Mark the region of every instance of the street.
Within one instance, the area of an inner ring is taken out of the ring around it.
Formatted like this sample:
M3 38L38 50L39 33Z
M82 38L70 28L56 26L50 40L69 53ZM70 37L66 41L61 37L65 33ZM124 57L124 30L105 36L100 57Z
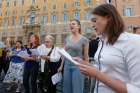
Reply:
M12 87L11 91L7 91L6 88L9 86L7 84L3 84L1 79L2 79L3 76L4 76L2 72L2 76L1 74L2 77L0 77L0 93L15 93L16 87L17 86ZM60 82L57 87L57 93L62 93L62 87ZM23 88L22 89L22 93L24 93ZM38 93L41 93L39 91L38 89Z
M6 91L6 89L8 86L8 84L4 84L2 83L2 79L4 76L4 74L2 72L0 79L0 93L16 93L14 92L16 88L17 87L14 87L10 90L12 91Z

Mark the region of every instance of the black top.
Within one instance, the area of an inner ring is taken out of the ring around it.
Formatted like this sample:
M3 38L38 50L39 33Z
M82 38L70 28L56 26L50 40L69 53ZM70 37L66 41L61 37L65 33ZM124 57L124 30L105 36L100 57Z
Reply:
M99 38L95 38L97 39L91 39L89 43L89 57L95 58L94 57L94 56L98 48Z

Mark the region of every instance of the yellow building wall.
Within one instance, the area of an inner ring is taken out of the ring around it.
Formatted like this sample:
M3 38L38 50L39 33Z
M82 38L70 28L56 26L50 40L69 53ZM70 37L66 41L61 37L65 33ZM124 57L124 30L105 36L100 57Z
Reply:
M41 27L45 27L42 29L46 32L44 33L51 33L55 34L63 33L63 31L66 27L67 30L69 30L69 23L70 19L74 18L73 16L75 11L77 10L80 11L80 21L84 21L83 22L82 24L84 25L83 30L84 31L86 27L88 27L90 26L90 22L89 20L85 20L85 14L87 10L92 10L96 5L96 0L91 0L91 4L90 5L86 5L84 0L36 0L36 4L35 2L34 6L37 6L39 10L37 16L38 16L37 23L39 23L40 25L41 17L43 16L47 16L47 23L43 26L41 25ZM7 0L2 0L2 5L0 9L2 13L2 16L0 16L0 36L1 36L0 40L2 40L8 37L10 37L15 38L15 39L19 37L23 37L24 35L23 25L27 23L29 23L29 16L28 11L33 4L32 5L32 0L24 0L24 5L21 4L21 0L16 0L16 7L15 5L14 7L14 2L15 0L9 0L10 1L9 3L9 7L7 7ZM63 22L62 19L64 11L65 12L67 12L69 20L67 22ZM54 24L51 23L51 18L52 14L56 14L57 18L57 22ZM24 16L24 24L20 25L20 16ZM76 7L73 6L73 5L75 1L77 2L78 1L80 2L80 6ZM12 25L13 19L13 17L17 18L16 19L16 25ZM9 22L10 23L6 26L4 26L5 22L4 20L8 20ZM6 12L9 8L9 16L6 16ZM66 2L67 7L68 8L64 9L64 5ZM56 5L56 9L54 11L53 6ZM44 11L44 7L46 6L46 11ZM16 11L16 15L14 16L14 11ZM56 35L56 38L61 36L58 36Z

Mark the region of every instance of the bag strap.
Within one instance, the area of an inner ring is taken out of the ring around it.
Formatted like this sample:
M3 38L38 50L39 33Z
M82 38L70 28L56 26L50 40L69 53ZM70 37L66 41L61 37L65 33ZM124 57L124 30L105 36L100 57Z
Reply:
M45 62L45 64L47 67L47 69L50 69L49 65L50 61L51 60L44 60L49 62ZM54 46L53 46L47 56L51 56L50 55L52 52L54 48ZM44 66L44 70L45 72L45 68Z
M50 56L54 48L54 46L53 46L47 56Z

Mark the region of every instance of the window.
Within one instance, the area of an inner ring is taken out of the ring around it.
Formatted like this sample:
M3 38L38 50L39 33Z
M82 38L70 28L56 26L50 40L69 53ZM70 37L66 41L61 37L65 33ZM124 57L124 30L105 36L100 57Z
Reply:
M14 8L13 15L16 16L16 10Z
M67 9L67 5L68 4L64 3L64 9Z
M34 24L35 22L35 16L30 16L30 24Z
M42 16L41 20L41 24L46 24L47 22L47 16Z
M36 13L32 12L30 14L30 24L34 24L35 22L35 14Z
M56 23L57 19L56 15L52 15L51 17L51 21L54 25Z
M23 5L24 5L24 0L20 0L20 4Z
M91 13L89 11L85 13L85 20L90 20L91 18Z
M36 0L32 0L32 4L35 4L36 2Z
M24 22L24 17L22 16L20 16L20 24L21 26Z
M9 1L7 1L7 5L5 6L9 7L10 3L9 5Z
M22 0L22 5L24 5L24 0Z
M7 11L6 9L5 15L8 16L10 15L9 8Z
M124 16L133 16L133 10L130 6L129 8L125 8L124 11Z
M8 12L6 10L5 15L8 16Z
M74 18L80 20L80 12L79 11L75 11L74 14Z
M75 1L74 3L74 7L76 7L80 6L80 2L79 1Z
M44 12L47 12L47 6L44 6L43 9Z
M9 19L7 19L7 24L9 27Z
M48 21L47 17L48 16L43 16L44 24L47 23L47 19Z
M16 6L16 0L14 0L14 6Z
M67 13L64 13L63 16L62 20L64 21L62 22L67 22L68 21L68 17Z
M56 5L53 5L53 9L56 9Z
M13 17L12 21L12 25L15 25L16 23L16 17Z
M92 2L91 0L85 0L86 5L90 5Z

